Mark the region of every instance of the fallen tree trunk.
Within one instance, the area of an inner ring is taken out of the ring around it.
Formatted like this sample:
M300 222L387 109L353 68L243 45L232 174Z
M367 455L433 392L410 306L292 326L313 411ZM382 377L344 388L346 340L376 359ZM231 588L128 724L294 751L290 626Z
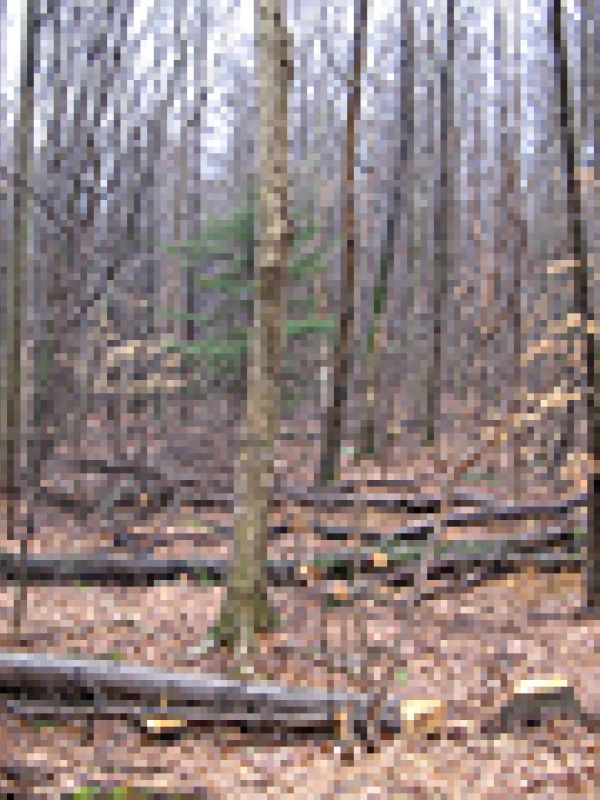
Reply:
M205 524L197 530L186 530L167 535L155 535L151 533L133 531L115 533L115 546L136 548L142 545L149 551L157 547L165 547L177 543L188 541L200 545L207 542L207 537L230 542L233 538L233 527L228 525L219 525ZM362 538L366 544L379 545L415 541L424 541L433 529L433 524L427 522L401 528L390 533L383 533L379 531L363 531ZM328 541L346 541L352 537L354 532L350 527L315 525L313 530L316 535ZM269 526L269 539L276 540L286 534L291 533L289 526L284 523Z
M554 503L544 503L517 505L495 505L491 504L484 508L474 511L449 514L443 520L443 525L457 527L472 524L478 524L500 520L514 520L526 518L533 519L548 516L557 516L580 507L585 507L587 500L587 494L580 494Z
M528 564L533 564L553 570L569 565L579 568L583 560L581 553L576 551L572 532L558 531L550 533L532 534L516 537L512 537L498 543L491 541L486 548L465 546L462 553L456 552L434 559L427 566L427 580L447 579L462 580L471 573L477 572L481 580L494 575L503 575L519 569ZM413 566L412 564L393 569L388 578L388 582L397 586L406 586L414 584L419 565ZM547 551L562 544L568 548L568 557ZM422 597L427 597L429 592L425 591Z
M82 458L68 462L67 466L78 474L127 479L140 484L140 493L150 491L158 496L155 504L171 503L175 494L187 494L186 500L198 508L210 507L229 508L233 506L234 499L233 492L211 491L210 480L191 470L174 471L128 462L107 460L96 458ZM418 495L416 481L400 478L371 478L362 483L369 488L385 488L387 493L369 495L366 504L376 508L422 513L437 510L439 506L439 497L427 495ZM357 481L341 481L330 485L324 490L317 486L296 484L285 486L279 479L273 499L275 507L291 501L306 506L318 505L334 508L347 508L353 505L353 495L357 488ZM80 508L80 512L85 515L92 513L95 505L92 498L79 497L76 492L66 490L59 484L42 488L47 501L68 509ZM493 500L488 494L460 489L456 489L453 498L455 505L485 505ZM392 493L399 490L413 493L401 495Z
M587 494L579 494L554 502L519 505L498 504L490 494L455 490L450 497L455 506L476 506L478 509L447 515L441 524L455 526L485 523L500 519L511 520L559 515L587 504ZM150 477L139 478L139 491L134 490L133 481L138 480L135 476L129 480L125 480L122 475L123 467L114 467L114 472L108 470L105 474L121 475L121 482L112 492L114 504L132 507L143 506L145 513L156 513L173 501L177 487L157 483L157 476L152 476L156 489L152 490L149 485ZM289 487L275 493L273 508L280 508L287 503L328 511L345 510L355 508L354 487L340 485L337 490L315 491L308 487ZM440 510L440 498L432 495L382 493L369 493L363 500L367 508L390 513L422 514L435 513ZM76 512L83 521L95 511L98 505L96 496L85 497L74 491L59 486L42 486L39 493L47 502L68 511ZM232 493L214 492L205 496L190 495L189 501L196 510L215 509L229 511L233 509L234 498ZM195 482L195 478L182 478L180 483L191 488ZM223 525L221 531L225 537L234 530ZM286 533L286 526L279 526L279 533Z
M119 701L133 715L177 716L187 720L275 729L335 728L341 716L348 714L357 733L365 729L369 714L367 700L363 695L352 693L326 692L266 682L248 682L200 675L196 672L163 671L154 668L119 664L106 660L63 658L40 653L0 652L0 688L5 692L18 691L21 697L29 692L43 699L77 700L99 710ZM391 697L386 704L384 719L386 727L393 730L401 730L400 704Z
M585 507L586 496L582 494L554 503L534 504L514 506L510 505L489 505L483 509L446 515L441 521L442 526L455 527L480 524L502 520L532 519L562 515L579 507ZM115 535L116 545L126 547L143 541L150 548L170 545L174 542L188 541L200 543L205 540L206 534L228 540L233 539L233 526L207 524L202 531L183 531L167 536L156 536L135 532L121 532ZM404 527L390 533L383 533L376 531L363 531L361 537L365 543L384 546L397 542L410 541L423 541L434 531L434 521L427 521ZM324 525L314 525L314 533L329 541L346 541L352 538L355 532L352 528L346 526ZM275 539L290 532L289 526L284 523L269 526L269 537Z
M23 564L17 554L1 553L0 558L0 576L6 580L16 581L24 567L27 582L62 583L70 581L121 583L127 585L148 585L158 581L175 580L183 576L200 583L219 584L226 580L229 564L225 559L199 559L139 557L121 557L94 553L70 556L54 556L30 555ZM304 585L309 574L325 579L347 579L353 576L357 563L362 573L389 574L391 581L405 586L412 583L419 564L422 547L414 546L383 551L377 548L363 548L357 561L355 549L347 548L318 556L314 560L293 559L269 563L267 569L269 580L276 585ZM445 552L431 563L428 573L433 579L454 572L461 574L473 565L521 558L524 562L529 555L542 552L553 547L574 545L575 537L572 531L559 530L505 538L499 541L492 539L475 542L448 542L444 544Z

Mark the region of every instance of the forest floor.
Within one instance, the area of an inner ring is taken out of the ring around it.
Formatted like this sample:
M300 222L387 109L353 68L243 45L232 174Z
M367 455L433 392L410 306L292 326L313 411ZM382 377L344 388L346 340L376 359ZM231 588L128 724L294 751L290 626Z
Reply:
M492 578L472 587L426 600L408 617L403 603L410 590L385 585L378 576L362 576L364 593L349 601L344 581L315 580L306 587L272 587L271 600L279 618L276 631L260 638L256 676L288 685L341 691L379 686L399 700L430 698L444 703L446 722L434 738L401 734L385 738L378 752L357 751L353 763L344 763L334 749L334 739L311 736L285 743L229 730L189 728L172 741L152 739L123 720L82 720L19 719L0 705L0 787L11 796L68 797L83 786L103 786L103 796L230 798L288 797L301 798L432 798L596 797L600 794L598 735L576 720L552 719L536 729L482 735L481 726L500 711L521 679L560 675L569 682L586 712L600 714L600 621L576 615L583 602L583 576L575 570L543 575L530 567L512 575ZM183 579L142 587L84 584L30 586L21 647L29 651L111 659L115 662L216 674L227 673L231 665L224 650L205 653L201 645L210 626L218 619L224 588ZM232 545L213 531L215 525L231 525L231 513L183 509L126 525L139 547L154 555L229 557ZM273 523L287 522L288 532L271 541L271 558L301 557L341 546L314 536L315 524L353 527L355 511L318 512L288 504L272 513ZM114 549L113 536L58 510L41 507L31 553L71 553ZM413 479L420 494L435 493L440 481L426 456L404 451L404 458L391 458L386 476ZM451 529L452 536L488 537L540 529L540 523L502 521L483 526ZM369 510L362 519L362 530L391 531L419 519L413 514ZM480 471L460 484L508 503L512 493L507 481L490 479ZM3 649L11 649L9 624L14 587L0 587L0 636ZM310 479L302 470L310 456L286 443L296 480ZM548 497L541 481L527 486L526 499ZM367 646L375 649L366 666L359 661ZM112 787L130 787L130 794L108 794ZM379 467L364 464L364 475L375 476ZM14 549L14 543L0 543L1 549ZM356 477L348 467L342 478ZM157 535L167 543L152 544ZM324 594L336 602L323 603Z
M556 719L526 732L509 731L486 738L479 727L499 711L519 679L560 675L572 685L584 709L597 714L600 710L600 622L577 619L573 612L583 601L579 574L537 575L529 573L487 582L467 592L426 601L396 641L399 625L390 608L365 601L362 608L343 606L330 611L326 626L330 648L359 653L361 642L356 613L368 620L368 641L395 646L398 667L390 670L388 691L399 699L438 698L447 704L448 730L431 739L401 735L384 741L378 753L359 752L351 766L343 764L332 750L332 741L310 737L288 744L258 740L232 731L190 729L174 742L152 741L122 721L95 720L92 733L82 721L20 720L0 711L1 761L33 772L41 796L58 797L84 785L144 787L166 796L179 790L201 798L198 787L204 787L211 798L285 796L300 798L427 798L598 797L598 736L574 721ZM83 654L214 674L224 668L224 654L197 656L194 651L218 610L223 590L177 583L143 589L96 587L32 587L27 628L34 651ZM262 638L257 666L262 676L288 684L342 689L354 683L344 670L316 666L321 652L318 610L303 591L275 590L272 597L281 615L281 630ZM384 647L384 656L371 666L372 680L382 680L377 670L389 667L390 649ZM0 610L2 628L6 631L9 595L4 593Z

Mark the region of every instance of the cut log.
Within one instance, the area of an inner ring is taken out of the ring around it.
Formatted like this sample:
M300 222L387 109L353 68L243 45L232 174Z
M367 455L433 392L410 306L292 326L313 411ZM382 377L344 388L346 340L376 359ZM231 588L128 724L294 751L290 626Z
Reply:
M503 575L522 568L525 564L532 564L553 571L567 567L579 569L584 559L579 552L557 553L547 552L549 548L565 545L571 552L574 548L572 532L559 531L546 534L528 534L518 537L511 537L497 543L492 540L476 547L465 548L462 553L449 549L446 555L434 559L430 564L427 571L428 580L452 579L454 581L464 581L471 573L476 573L478 582L495 575ZM396 586L413 586L417 564L411 563L388 570L387 582Z
M402 703L401 714L403 732L412 736L438 734L442 732L447 720L447 710L446 703L438 698L410 699Z
M337 719L345 713L353 720L355 732L359 734L366 729L369 713L367 699L358 693L326 692L267 682L240 681L188 672L161 671L155 668L125 665L103 660L63 658L40 653L0 652L0 687L3 692L18 692L21 699L29 693L46 701L59 698L67 702L75 698L101 711L117 703L128 709L128 714L147 719L174 719L237 725L245 728L290 729L335 729ZM401 730L402 718L399 702L391 697L385 705L383 719L386 730Z
M585 506L587 499L587 494L580 494L557 502L551 503L517 505L490 505L483 509L447 515L443 521L445 525L457 527L472 524L480 524L500 520L514 520L526 518L533 519L548 516L556 516L566 513L577 508Z
M29 555L24 565L16 553L0 553L0 577L12 581L17 580L24 566L27 582L60 583L71 581L122 583L126 585L146 585L163 580L174 580L183 576L201 583L217 584L225 581L229 563L223 559L154 558L150 556L132 557L93 553L67 556ZM313 560L292 559L269 563L267 569L269 580L276 585L304 585L310 571L325 579L351 579L357 562L363 573L385 573L394 585L412 585L422 549L414 545L387 549L385 553L385 563L378 548L362 548L357 561L355 549L349 548L325 554ZM474 542L448 542L446 552L431 563L428 573L432 579L464 575L472 569L484 566L493 571L511 570L522 566L530 560L551 560L552 555L544 552L553 547L574 547L575 537L572 531L561 530L550 532L535 533L499 540L491 539ZM580 557L573 553L573 563L579 563Z
M393 512L404 511L412 513L423 513L434 512L439 506L439 501L435 497L413 494L402 495L389 493L371 493L362 498L367 507L380 510ZM356 501L353 495L349 492L342 492L333 490L315 491L300 490L294 487L281 492L281 499L296 503L303 506L313 506L326 510L333 510L353 508Z
M69 469L83 474L87 479L53 480L41 488L46 501L67 510L78 512L83 519L98 509L98 478L103 486L109 477L125 480L128 491L119 492L115 502L136 505L139 494L146 494L150 501L150 511L159 511L174 501L175 495L184 493L186 500L198 510L209 508L232 510L234 502L233 492L211 491L211 481L192 470L173 471L136 463L92 458L80 458L68 462ZM496 519L515 519L557 515L586 504L586 495L582 494L553 503L514 506L497 504L492 495L458 488L451 493L451 502L456 506L478 506L481 510L449 515L446 522L452 526L490 522ZM414 491L415 483L407 479L384 479L371 478L364 483L370 488L384 488L390 491L369 493L364 500L367 507L388 512L418 514L438 512L440 507L440 498L436 495L424 495ZM359 487L358 481L342 481L323 489L309 484L284 486L279 480L273 499L274 508L289 503L335 511L351 508L355 505L354 493ZM406 490L402 494L390 490ZM53 474L61 473L57 467Z
M178 530L166 535L158 535L151 532L137 531L119 531L115 536L115 545L124 548L136 549L141 547L150 551L154 548L167 547L175 543L190 542L200 546L210 540L225 541L232 541L234 537L234 528L230 525L207 523L196 526L191 529ZM276 540L289 532L288 524L283 523L269 525L269 539Z
M581 494L556 503L548 504L534 504L517 506L491 505L484 509L448 515L442 521L442 525L453 527L476 525L499 520L517 520L525 518L533 519L548 516L558 516L585 505L585 495ZM406 541L425 541L434 529L433 521L428 520L423 522L401 528L390 533L368 530L362 532L361 539L365 544L380 545L389 545ZM355 535L354 529L346 526L324 525L314 525L314 533L328 541L347 541ZM172 543L173 539L161 537L150 540L146 534L125 534L124 540L144 539L156 546L164 546ZM233 538L233 527L224 525L207 526L209 532L228 540ZM274 539L289 532L288 524L270 525L269 536ZM198 541L198 534L193 531L186 531L173 536L179 541Z
M184 575L192 579L197 578L216 583L224 582L227 564L224 560L162 558L154 558L149 556L135 557L123 557L91 553L71 556L47 556L29 555L25 566L27 582L52 583L62 583L72 581L122 583L126 585L146 585L163 580L174 580ZM0 556L0 575L7 580L17 580L20 560L17 555L3 552Z
M433 524L428 522L415 525L404 527L389 533L382 533L378 531L361 531L360 540L367 544L390 544L394 542L413 541L424 541L429 534L433 532ZM329 541L346 541L354 536L356 531L351 528L341 526L315 525L314 530L315 534Z
M523 680L515 686L512 696L496 715L483 726L486 733L517 732L539 725L551 718L566 718L587 726L598 726L598 717L583 710L572 686L564 676L552 676L547 678L540 677Z

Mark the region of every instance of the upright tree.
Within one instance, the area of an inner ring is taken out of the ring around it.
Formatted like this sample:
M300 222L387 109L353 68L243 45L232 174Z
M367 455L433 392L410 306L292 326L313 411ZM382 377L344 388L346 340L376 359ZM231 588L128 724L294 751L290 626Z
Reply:
M34 83L39 37L39 11L35 0L27 0L24 10L19 93L19 112L15 119L15 142L16 178L14 186L13 253L8 265L6 285L6 316L3 334L4 350L1 364L5 429L2 438L2 470L7 493L7 538L15 539L17 516L26 482L26 473L23 468L24 444L24 428L21 410L26 391L22 358L23 340L27 318L28 296L28 280L31 241L34 114ZM24 607L24 585L22 581L14 605L14 629L19 632ZM27 550L27 537L21 534L20 545L21 560L25 558Z
M569 248L575 263L575 308L580 320L582 335L582 350L583 360L581 377L582 391L586 404L588 499L587 507L588 549L587 605L597 611L600 607L600 420L595 380L595 356L597 345L597 330L595 326L592 288L589 283L588 249L583 229L581 172L578 168L578 147L574 111L574 82L570 66L570 52L568 44L567 19L562 0L554 0L550 8L555 62L555 79L559 97L562 168L566 186L568 237Z
M452 246L454 211L453 181L454 127L454 52L455 0L446 0L446 54L440 73L439 181L435 189L434 210L434 278L432 320L433 329L432 356L427 379L427 398L426 440L431 444L435 442L440 420L442 388L442 328L449 273L453 262Z
M198 91L198 98L194 98L195 112L190 120L185 120L182 129L182 145L185 149L185 159L189 156L188 148L190 130L192 126L197 136L202 137L202 124L206 93L206 68L209 22L208 7L207 0L200 0L200 4L194 3L197 22L194 28L196 33L193 45L193 67L194 85L200 87ZM189 269L186 273L186 282L185 291L187 312L192 315L195 310L195 291L193 274ZM188 341L194 341L196 333L194 320L188 318L186 322L186 337ZM198 185L194 197L198 198L193 204L194 218L199 218L200 208L199 196L200 188ZM200 153L194 173L194 179L199 182L200 173L202 168ZM187 180L187 169L184 176ZM182 44L182 58L184 57Z
M503 47L502 92L505 82L510 89L510 98L502 102L501 114L502 118L500 138L501 146L500 162L502 175L503 201L505 205L503 236L509 262L512 266L513 282L509 297L513 349L512 392L512 414L515 419L520 412L522 385L521 354L522 336L521 309L522 263L526 253L526 222L524 218L521 189L521 145L520 14L519 8L515 7L514 11L508 11L499 25L504 33L500 38L503 44L512 39L514 43L515 52L513 65L507 63L509 47ZM523 485L523 439L521 427L515 424L512 434L512 471L515 502L520 502ZM507 18L514 13L514 30L510 31ZM512 78L506 74L512 65ZM509 108L512 112L512 120L508 117Z
M331 398L327 407L318 482L322 484L333 480L339 474L341 450L341 432L347 406L348 382L350 371L351 346L354 332L354 306L356 251L356 234L354 184L356 140L355 132L360 113L362 65L367 35L368 11L368 0L354 0L354 23L351 72L348 83L344 171L342 181L342 241L340 291L340 313L333 348L333 369Z
M285 3L281 0L259 0L256 5L256 66L260 79L259 99L260 105L258 184L258 221L252 329L249 338L247 398L240 450L235 477L235 542L234 561L221 628L221 636L234 645L239 660L244 664L252 650L255 634L269 625L266 566L268 514L274 479L274 449L279 421L279 382L283 333L284 293L288 242L290 235L288 215L288 128L287 98L290 67L289 35L287 30Z
M397 228L402 212L406 213L407 260L404 278L408 285L411 277L414 255L414 220L409 212L412 188L409 178L410 161L414 159L414 95L415 73L414 11L410 0L402 0L400 9L401 19L401 40L400 101L397 106L399 135L399 147L394 148L394 160L385 227L374 289L372 315L367 336L367 377L365 407L360 436L360 450L362 454L372 456L387 444L385 434L387 420L381 420L382 424L377 432L377 398L381 391L381 361L384 320L387 304L390 274L393 268Z

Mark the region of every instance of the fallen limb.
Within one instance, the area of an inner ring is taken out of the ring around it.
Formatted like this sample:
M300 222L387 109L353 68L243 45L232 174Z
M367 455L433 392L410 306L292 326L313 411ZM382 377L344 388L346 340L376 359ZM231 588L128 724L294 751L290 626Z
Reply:
M456 527L481 524L502 520L532 519L559 516L580 507L585 506L586 497L583 493L554 503L547 503L523 505L489 505L485 508L464 512L447 514L441 521L441 526ZM233 539L233 526L205 524L196 530L179 531L167 536L133 532L126 532L115 534L115 545L129 547L143 542L148 548L155 547L168 546L174 542L190 541L200 544L209 535L228 541ZM424 541L434 530L434 520L427 520L420 523L400 528L389 533L370 530L362 530L361 538L366 544L385 546L406 541ZM318 536L330 541L347 541L354 536L354 528L346 526L324 525L314 525L314 533ZM284 523L269 526L269 538L275 539L290 532L289 526Z
M117 556L93 553L67 556L30 555L24 560L14 553L1 553L0 558L0 577L10 581L17 580L24 568L27 582L63 583L72 581L148 585L158 581L176 580L182 576L199 583L220 584L226 580L229 565L225 559L156 558L149 556ZM403 585L412 584L423 547L417 543L383 550L379 548L363 548L360 552L358 562L353 548L345 548L318 556L311 560L297 558L269 563L267 569L269 580L278 585L304 585L310 574L325 579L352 578L357 563L362 573L388 574L390 581ZM471 565L481 563L495 563L516 559L557 546L572 546L577 539L570 529L508 537L499 540L492 538L475 541L449 541L439 545L436 556L428 567L428 574L433 578L454 573L461 574Z
M587 494L580 494L552 503L543 503L516 505L490 505L482 509L459 513L448 514L443 520L443 524L455 527L472 524L476 524L501 520L513 520L525 518L533 519L548 516L556 516L586 505L587 501Z
M59 698L68 702L74 698L98 710L105 710L118 703L119 712L131 716L173 715L191 721L273 729L335 729L342 714L350 717L357 732L365 729L369 714L368 704L364 696L356 693L326 692L267 682L240 681L190 672L163 671L154 668L119 664L106 660L63 658L40 653L0 652L0 686L4 692L18 691L21 698L28 692L45 699ZM391 697L385 706L384 723L389 730L400 730L402 726L400 703Z
M175 494L187 490L190 502L197 508L232 508L234 500L233 492L210 491L210 481L199 476L195 471L183 470L175 472L132 462L114 461L95 458L83 458L69 462L68 466L79 474L127 480L127 487L139 484L139 494L150 492L157 496L153 504L155 510L171 502ZM368 495L366 502L368 506L385 510L425 513L439 509L439 497L432 495L420 495L415 492L417 482L407 479L388 479L372 478L363 483L369 488L384 488L388 492ZM328 486L326 490L310 485L277 486L273 499L274 507L280 507L290 501L305 506L319 505L325 508L348 508L353 506L353 495L357 487L356 481L342 481ZM93 513L96 504L92 493L89 497L80 495L69 486L76 481L70 480L44 486L41 490L47 501L67 510L76 510L84 517ZM453 495L454 504L480 505L490 503L491 495L461 489L457 489ZM393 493L403 489L407 494Z
M466 543L462 553L455 550L431 560L426 566L426 580L438 580L442 578L451 578L461 580L470 573L478 571L482 577L495 574L505 574L520 568L529 563L535 563L561 566L570 561L576 566L581 563L581 556L576 553L569 553L570 559L565 559L559 554L546 552L549 548L564 544L572 547L574 539L572 533L561 531L549 533L536 533L519 537L511 537L497 543L493 541L483 546L473 547ZM393 569L389 574L388 582L394 585L406 586L415 584L415 573L418 568L410 564ZM430 593L426 590L419 593L418 597L428 597Z
M570 719L594 732L600 730L600 716L583 709L572 685L562 676L555 676L551 678L541 679L534 678L525 680L515 687L512 695L495 716L485 721L482 726L482 732L488 735L496 735L509 732L519 732L538 725L552 718Z

